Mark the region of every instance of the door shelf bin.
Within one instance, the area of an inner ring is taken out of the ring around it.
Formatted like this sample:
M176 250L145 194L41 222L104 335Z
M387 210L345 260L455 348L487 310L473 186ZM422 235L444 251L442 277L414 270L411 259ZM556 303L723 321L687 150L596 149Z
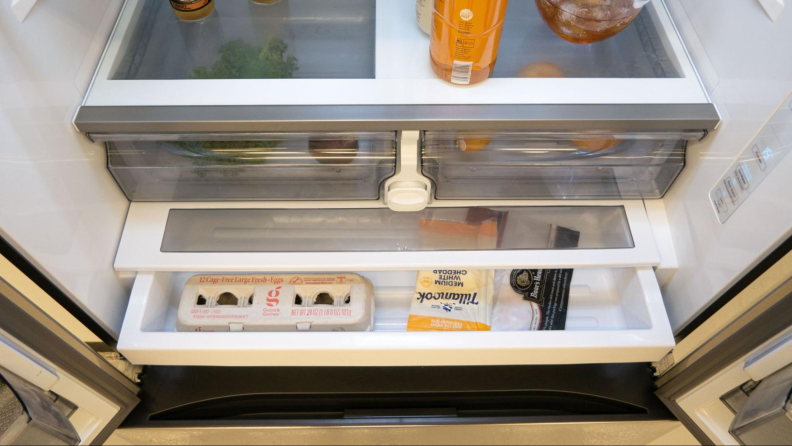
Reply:
M374 284L376 305L375 330L371 332L322 333L312 332L287 332L195 333L175 331L175 320L183 284L196 273L176 272L142 272L137 275L117 348L133 363L153 365L230 366L409 366L650 362L660 360L675 344L652 268L614 268L610 269L576 269L573 276L566 330L537 332L405 332L416 276L416 271L380 272L363 272Z
M381 181L395 173L396 139L395 132L365 133L350 133L187 134L183 135L116 135L117 140L107 141L108 167L130 201L288 200L375 200L379 197Z

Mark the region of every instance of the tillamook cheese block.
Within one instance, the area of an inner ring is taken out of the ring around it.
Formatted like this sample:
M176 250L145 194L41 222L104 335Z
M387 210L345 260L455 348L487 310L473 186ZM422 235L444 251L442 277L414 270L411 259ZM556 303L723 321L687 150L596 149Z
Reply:
M198 275L189 279L185 285L178 312L177 331L208 332L237 331L369 331L373 329L374 304L373 287L370 281L356 274L261 274L257 275Z
M491 314L494 291L494 270L433 270L419 272L407 327L407 331L489 331L491 326Z

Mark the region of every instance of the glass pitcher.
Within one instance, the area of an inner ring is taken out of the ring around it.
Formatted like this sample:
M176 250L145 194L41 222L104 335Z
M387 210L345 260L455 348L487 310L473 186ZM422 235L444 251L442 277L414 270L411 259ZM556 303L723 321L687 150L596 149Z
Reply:
M651 0L535 0L538 8L544 20L556 34L568 41L581 44L598 42L612 37L622 31L635 19L642 9Z

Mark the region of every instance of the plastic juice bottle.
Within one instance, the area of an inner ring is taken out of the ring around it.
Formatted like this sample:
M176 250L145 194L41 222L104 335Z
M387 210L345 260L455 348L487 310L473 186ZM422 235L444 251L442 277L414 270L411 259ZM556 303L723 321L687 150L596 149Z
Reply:
M488 78L493 70L496 62L502 29L507 7L508 0L435 0L430 51L432 69L438 76L451 83L465 85L478 83Z
M416 0L416 19L420 29L428 35L431 35L432 21L432 15L434 8L434 0Z
M177 18L184 21L199 21L204 19L214 11L215 7L214 0L170 0L170 3Z

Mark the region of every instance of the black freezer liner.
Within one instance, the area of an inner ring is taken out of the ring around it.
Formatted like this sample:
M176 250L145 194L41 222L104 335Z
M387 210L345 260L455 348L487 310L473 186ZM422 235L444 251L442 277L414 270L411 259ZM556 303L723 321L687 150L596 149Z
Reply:
M439 367L288 367L149 367L143 377L141 402L120 428L271 426L331 426L511 423L549 422L594 422L672 420L673 416L655 396L651 368L646 364L596 364L592 365Z

